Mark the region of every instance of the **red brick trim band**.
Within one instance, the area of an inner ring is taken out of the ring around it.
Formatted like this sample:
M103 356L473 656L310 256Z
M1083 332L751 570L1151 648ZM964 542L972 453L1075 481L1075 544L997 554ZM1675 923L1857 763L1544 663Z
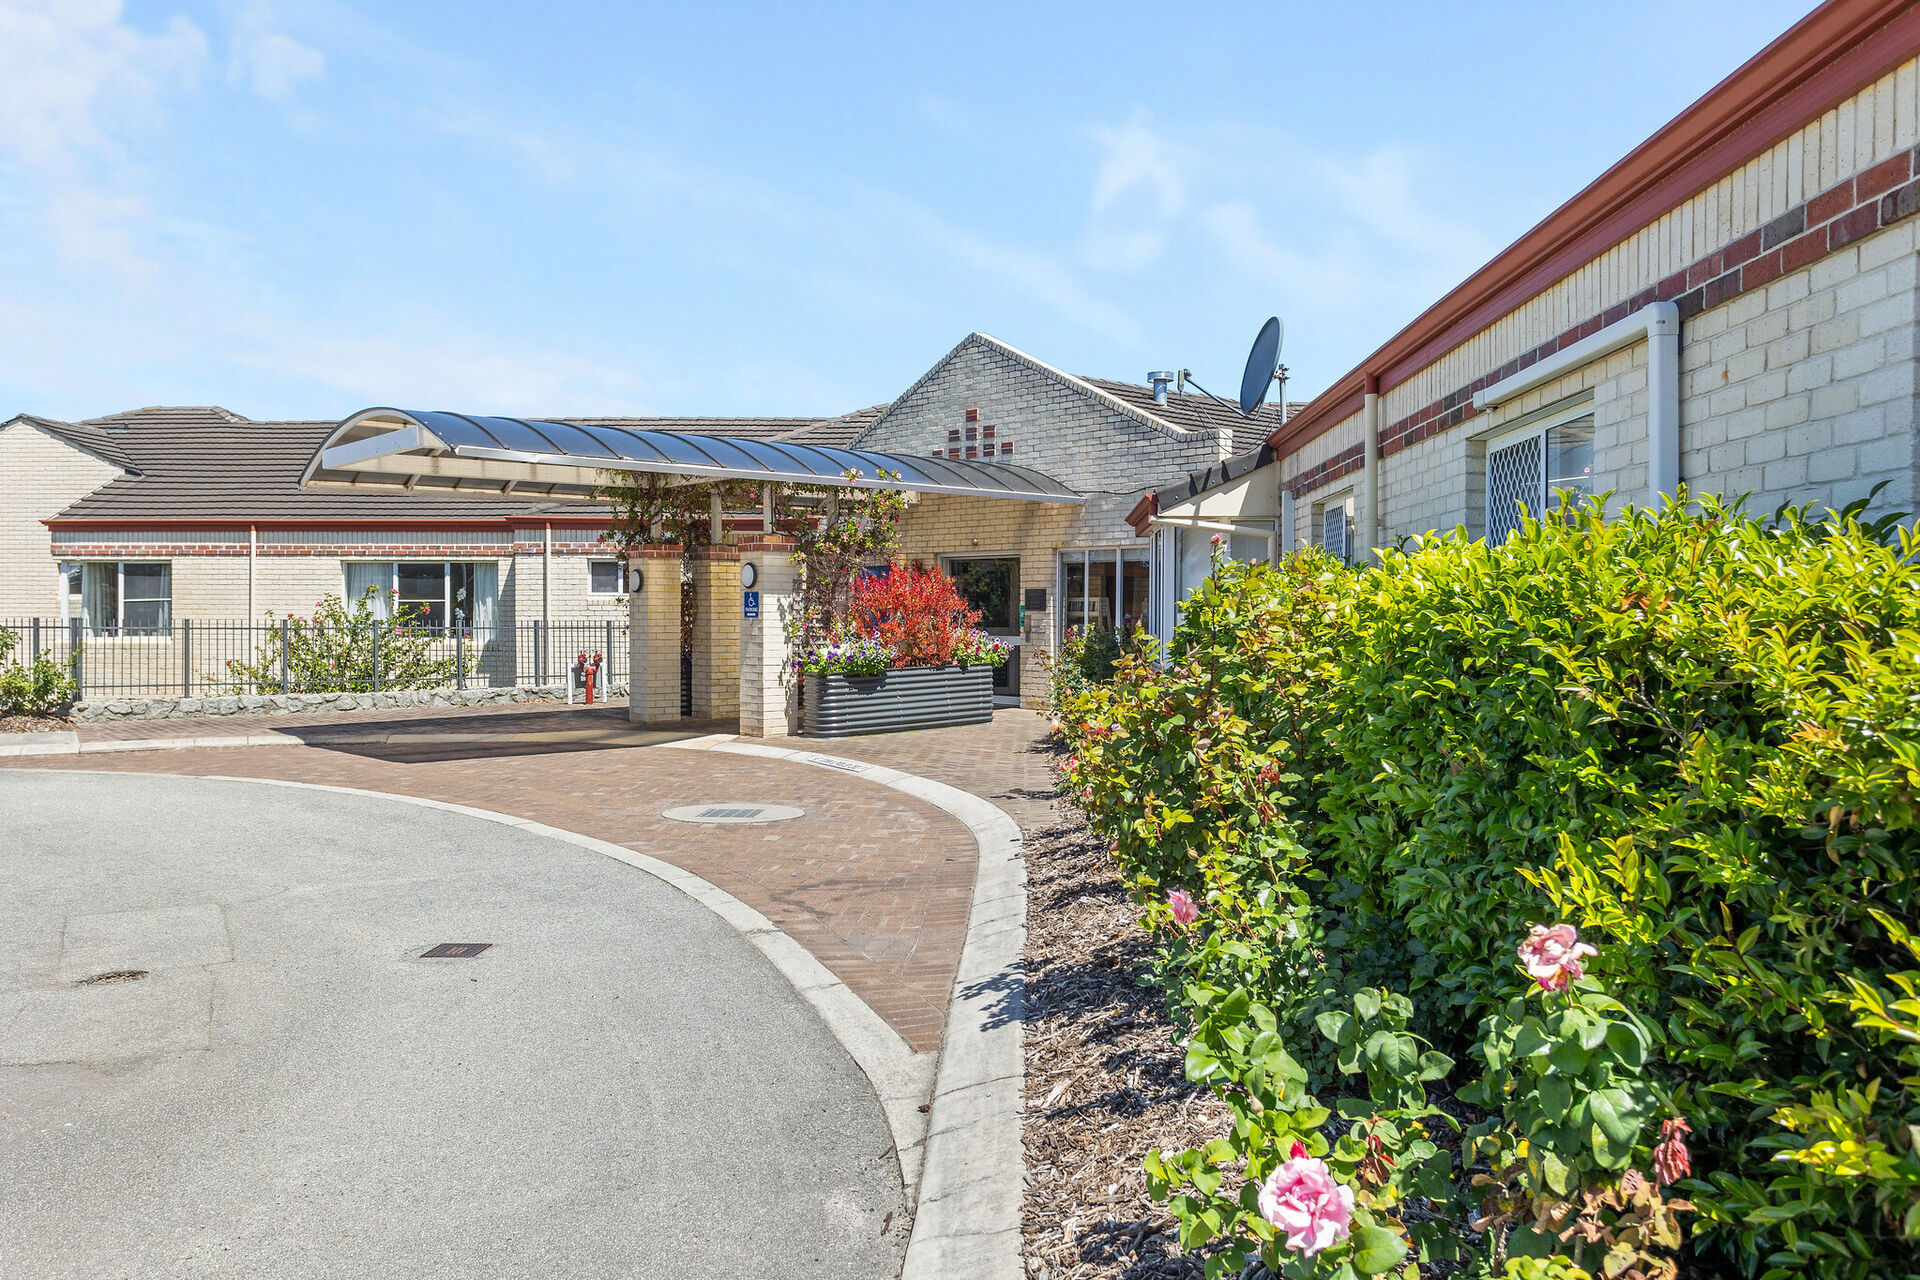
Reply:
M1311 468L1286 483L1286 490L1295 497L1326 485L1364 468L1364 444L1356 444Z
M1771 283L1782 275L1804 267L1866 236L1920 212L1920 147L1895 156L1834 186L1624 301L1620 302L1383 429L1380 438L1380 455L1386 457L1475 417L1474 394L1601 330L1655 301L1674 301L1683 321Z

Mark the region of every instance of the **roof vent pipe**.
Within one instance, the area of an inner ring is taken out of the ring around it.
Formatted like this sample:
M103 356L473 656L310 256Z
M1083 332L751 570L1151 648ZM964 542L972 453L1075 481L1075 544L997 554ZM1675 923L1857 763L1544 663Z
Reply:
M1153 400L1156 405L1166 405L1168 401L1168 385L1179 376L1175 371L1157 370L1147 373L1147 380L1153 389Z

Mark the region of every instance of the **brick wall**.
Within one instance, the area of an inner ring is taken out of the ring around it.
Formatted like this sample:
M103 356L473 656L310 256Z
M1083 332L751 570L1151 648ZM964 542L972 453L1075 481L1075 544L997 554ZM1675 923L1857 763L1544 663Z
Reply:
M31 424L17 421L0 426L0 617L61 616L63 586L58 579L57 563L49 553L49 533L42 521L122 473L120 468L81 450Z

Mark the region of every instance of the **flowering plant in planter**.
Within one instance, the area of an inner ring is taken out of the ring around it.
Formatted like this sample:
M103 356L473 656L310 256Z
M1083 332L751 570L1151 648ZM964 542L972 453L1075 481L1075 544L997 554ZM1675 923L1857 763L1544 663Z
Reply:
M823 675L834 674L867 677L880 675L894 665L895 655L892 648L879 640L867 637L851 637L826 641L804 652L794 663L797 668L807 673Z
M1006 642L981 630L971 629L956 639L953 651L953 660L964 665L985 665L995 667L1003 666L1010 656L1011 648Z
M853 585L850 625L860 633L892 647L895 667L950 665L957 660L956 650L968 641L982 615L969 607L953 581L938 571L898 561L884 574L865 576Z

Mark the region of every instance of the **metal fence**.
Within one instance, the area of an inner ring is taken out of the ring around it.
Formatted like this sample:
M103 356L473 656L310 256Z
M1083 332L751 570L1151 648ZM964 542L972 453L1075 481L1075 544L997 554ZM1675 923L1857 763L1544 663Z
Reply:
M496 627L397 627L383 622L342 627L286 619L268 624L213 620L179 620L151 628L89 628L78 619L0 619L0 628L18 636L8 661L30 663L45 656L61 666L76 682L79 699L134 697L356 692L407 689L504 687L565 684L578 655L603 655L596 683L604 689L628 679L627 625L613 620L538 622Z

